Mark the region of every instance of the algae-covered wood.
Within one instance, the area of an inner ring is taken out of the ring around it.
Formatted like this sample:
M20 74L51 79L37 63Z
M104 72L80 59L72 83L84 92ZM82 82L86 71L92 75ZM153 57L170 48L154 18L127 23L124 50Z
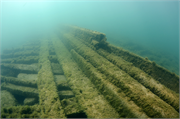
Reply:
M135 54L123 49L110 44L104 33L69 25L65 25L58 28L55 32L45 36L35 42L30 43L18 48L5 50L1 57L1 117L4 118L179 118L179 76L158 65L154 62L143 58ZM7 96L8 100L4 100Z

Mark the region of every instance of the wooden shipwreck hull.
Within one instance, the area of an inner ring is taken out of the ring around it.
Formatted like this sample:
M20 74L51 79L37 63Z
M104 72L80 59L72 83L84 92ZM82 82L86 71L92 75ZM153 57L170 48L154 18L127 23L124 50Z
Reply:
M101 118L179 118L179 76L159 66L154 62L150 61L123 49L112 45L107 42L105 34L99 32L93 31L75 26L66 25L57 30L56 32L39 40L33 42L16 49L4 50L4 54L1 55L1 118L49 118Z

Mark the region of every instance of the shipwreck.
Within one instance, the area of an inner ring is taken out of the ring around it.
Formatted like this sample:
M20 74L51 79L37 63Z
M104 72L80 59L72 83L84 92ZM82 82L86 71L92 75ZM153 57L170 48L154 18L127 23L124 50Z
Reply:
M21 47L10 49L6 49L1 56L1 117L4 118L179 118L179 76L158 65L154 62L139 56L124 49L107 43L106 34L79 27L70 25L65 25L60 27L50 35L45 36L39 40L31 41Z

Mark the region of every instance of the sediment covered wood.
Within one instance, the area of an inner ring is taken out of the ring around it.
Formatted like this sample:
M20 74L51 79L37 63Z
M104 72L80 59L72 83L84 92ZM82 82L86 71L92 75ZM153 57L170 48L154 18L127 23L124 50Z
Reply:
M29 64L38 63L39 57L37 56L27 56L29 57L19 56L21 57L13 58L3 59L2 58L1 63L9 63L22 64Z
M59 97L57 92L57 88L55 83L52 71L50 62L48 58L49 54L48 43L47 39L43 39L42 42L40 50L39 67L41 67L40 71L38 73L38 81L37 81L39 93L39 104L41 108L41 118L65 118L64 110L62 108Z
M6 54L2 54L1 57L3 59L11 58L15 58L21 56L38 56L39 54L39 52L35 50L29 50L31 51L27 50L29 51L21 51L13 53Z
M115 86L111 83L105 80L104 78L105 76L97 71L97 69L95 68L82 57L77 53L73 50L71 50L71 52L74 58L78 63L81 68L85 71L85 73L91 80L99 90L104 96L109 103L114 107L121 117L138 118L147 118L148 116L144 113L142 109L137 106L134 102L130 101L130 98L126 97L122 90L119 88Z
M74 93L76 98L77 98L79 103L82 107L84 112L86 113L88 118L118 118L119 116L119 115L108 103L104 98L102 95L100 95L98 91L87 77L84 75L83 74L81 70L73 59L70 53L59 39L55 36L52 37L54 48L55 46L55 51L57 55L59 62L61 65L65 75L68 81L69 86L70 86Z
M35 80L31 81L29 81L25 79L19 79L14 77L10 77L2 76L1 74L1 81L4 82L8 82L14 84L23 86L27 86L37 88L37 84Z
M151 90L151 91L173 107L179 112L179 94L178 94L171 90L167 88L163 85L161 84L150 76L148 75L143 71L136 67L131 63L128 62L124 60L120 57L117 56L113 54L111 54L102 49L98 49L97 52L104 57L114 64L127 73L132 77L135 79L147 88Z
M102 73L104 73L106 76L106 80L107 80L116 86L121 88L126 95L126 96L130 97L132 101L133 101L140 107L141 107L146 114L151 117L177 117L179 116L177 111L172 107L155 95L150 91L123 71L116 66L111 63L106 59L96 53L96 52L89 48L81 42L79 41L70 34L63 34L64 38L63 40L68 48L70 49L74 49L77 52L83 57L87 60L96 68Z
M113 53L110 53L105 50L101 48L96 49L93 45L88 43L86 40L80 39L78 39L82 42L87 46L94 50L100 55L104 57L110 61L112 63L117 66L139 82L147 88L151 90L151 91L173 107L179 112L179 94L178 94L172 90L166 87L158 81L154 79L149 75L147 74L142 70L136 67L130 62L125 61L124 59L118 56Z
M179 93L179 76L158 65L154 62L152 62L141 57L135 54L118 47L117 47L106 42L106 39L105 34L98 32L96 32L86 29L75 26L67 25L68 26L64 26L62 30L59 31L63 32L68 33L72 35L73 37L78 39L84 42L89 45L90 44L92 44L94 46L90 48L97 49L102 48L108 52L110 53L114 53L116 55L121 57L125 60L129 62L133 63L133 65L139 68L145 72L149 75L156 80L157 80L164 85L177 93ZM92 36L97 36L95 35L100 34L104 37L93 37L92 39Z
M12 93L13 94L21 95L27 97L38 97L38 92L37 88L26 87L24 86L19 86L9 83L2 83L1 85L1 89L6 90Z
M109 45L110 49L111 49L110 53L112 52L116 55L121 57L125 60L129 62L132 62L134 66L135 66L139 68L148 74L153 78L156 80L157 80L164 85L177 93L179 93L179 77L174 73L172 73L166 69L158 65L154 62L152 62L134 54L122 49L112 45Z

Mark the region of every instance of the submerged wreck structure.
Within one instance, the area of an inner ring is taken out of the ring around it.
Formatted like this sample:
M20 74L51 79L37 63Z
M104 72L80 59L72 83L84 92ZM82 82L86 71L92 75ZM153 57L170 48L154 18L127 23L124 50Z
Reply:
M60 28L54 33L41 39L18 48L4 50L4 52L1 56L1 117L4 118L179 118L179 76L167 70L153 62L123 49L112 45L107 42L105 34L99 32L93 31L75 26L67 25Z

